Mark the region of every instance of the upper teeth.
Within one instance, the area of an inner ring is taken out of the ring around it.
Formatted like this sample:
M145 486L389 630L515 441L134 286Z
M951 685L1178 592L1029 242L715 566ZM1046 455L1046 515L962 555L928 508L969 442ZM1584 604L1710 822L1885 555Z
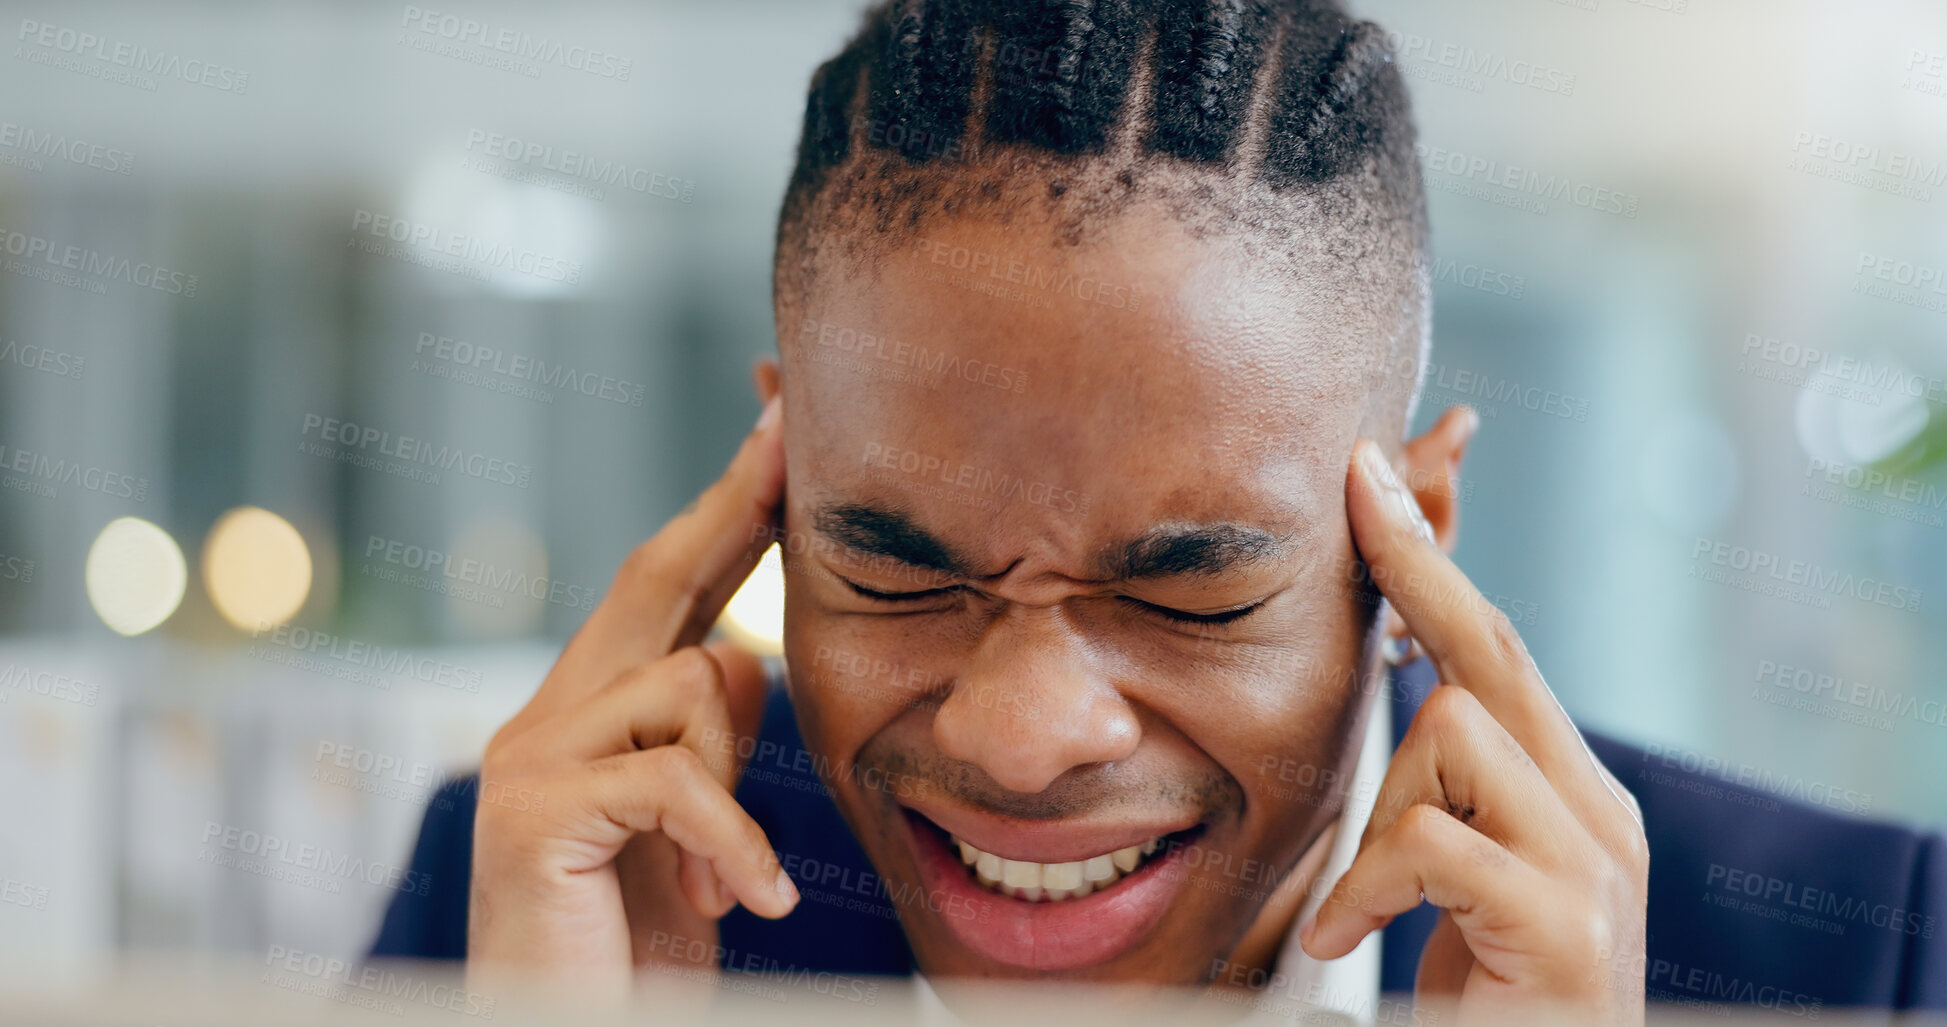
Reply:
M1005 859L981 850L955 837L954 841L964 863L974 868L977 879L984 885L1020 899L1031 901L1057 901L1085 896L1096 890L1105 888L1136 868L1146 856L1153 854L1159 846L1160 837L1080 861L1060 863L1043 863Z

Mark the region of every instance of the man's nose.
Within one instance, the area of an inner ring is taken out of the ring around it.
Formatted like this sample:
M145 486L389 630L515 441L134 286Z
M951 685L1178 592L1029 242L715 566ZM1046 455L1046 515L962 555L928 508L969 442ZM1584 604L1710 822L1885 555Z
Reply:
M1098 672L1086 639L1075 629L1060 606L1035 608L1014 604L990 622L972 658L934 717L934 739L946 755L978 765L1001 786L1023 793L1040 792L1070 768L1128 758L1135 751L1141 734L1136 714L1113 684Z

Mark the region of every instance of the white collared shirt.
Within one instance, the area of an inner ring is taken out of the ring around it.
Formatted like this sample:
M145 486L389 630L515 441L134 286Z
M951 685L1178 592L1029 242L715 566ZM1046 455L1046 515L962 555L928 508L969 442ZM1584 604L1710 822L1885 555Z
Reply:
M1336 882L1353 861L1391 757L1391 705L1382 699L1373 703L1355 770L1345 795L1342 815L1327 860L1280 951L1271 984L1252 1001L1266 1013L1287 1013L1293 1021L1314 1024L1346 1023L1366 1026L1375 1022L1381 995L1381 931L1371 932L1352 952L1336 960L1320 961L1307 955L1297 941L1297 929L1315 914ZM922 975L915 972L916 1022L926 1027L941 1027L959 1022Z

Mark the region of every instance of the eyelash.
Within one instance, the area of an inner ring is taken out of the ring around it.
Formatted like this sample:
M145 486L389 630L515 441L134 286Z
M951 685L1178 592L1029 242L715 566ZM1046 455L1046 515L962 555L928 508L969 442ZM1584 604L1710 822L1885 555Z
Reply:
M1176 622L1206 626L1218 626L1230 624L1256 611L1264 605L1264 599L1242 607L1210 614L1200 614L1177 610L1124 596L1122 601ZM963 586L952 586L907 593L891 593L872 590L842 577L841 580L860 596L882 602L904 602L957 592Z
M1260 609L1265 603L1261 600L1242 607L1210 614L1199 614L1176 610L1123 596L1124 601L1137 605L1175 622L1205 626L1223 626L1237 621Z

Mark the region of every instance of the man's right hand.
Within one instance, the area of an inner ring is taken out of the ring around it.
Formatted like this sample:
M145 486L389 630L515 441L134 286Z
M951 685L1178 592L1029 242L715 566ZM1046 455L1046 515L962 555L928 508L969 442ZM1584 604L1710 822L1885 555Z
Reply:
M799 899L762 830L732 797L741 769L734 740L756 734L767 682L757 658L728 645L698 645L772 539L785 482L780 399L773 399L720 480L626 559L610 591L568 645L532 700L493 736L483 759L474 840L468 936L469 982L564 987L596 1002L628 996L635 968L654 962L685 962L683 951L656 952L653 939L681 938L716 945L716 921L737 903L764 917L782 917Z

